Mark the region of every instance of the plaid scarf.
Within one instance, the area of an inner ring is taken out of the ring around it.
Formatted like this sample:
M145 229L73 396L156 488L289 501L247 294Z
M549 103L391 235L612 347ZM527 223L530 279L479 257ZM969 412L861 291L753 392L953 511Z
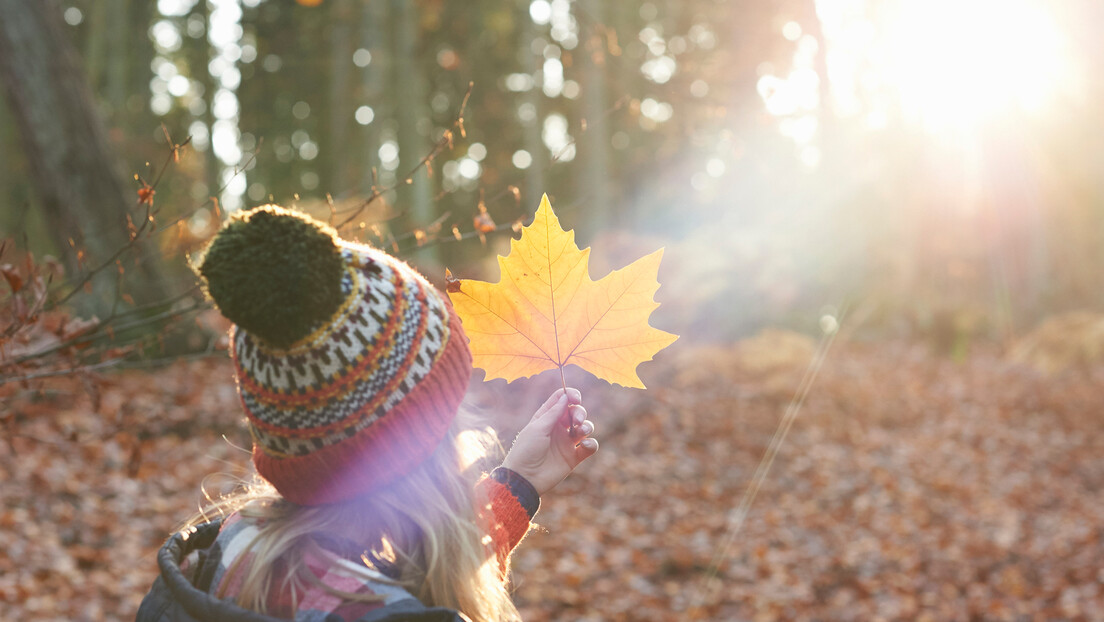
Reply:
M349 543L333 538L304 553L305 568L319 580L308 581L306 592L294 603L287 589L273 589L266 604L269 615L301 622L332 622L334 614L346 622L355 621L371 611L414 597L377 568L387 569L385 563L377 563L375 568L368 566L360 556L364 553ZM510 554L529 530L531 520L539 506L539 495L525 479L510 470L499 467L476 484L476 496L485 502L479 504L479 520L492 539L494 552L504 579L507 574ZM208 552L208 563L218 558L218 563L208 592L222 599L234 599L239 594L245 571L251 566L253 553L248 551L264 521L234 513L223 521L219 534ZM361 602L336 595L333 591L379 597L375 602ZM276 565L274 587L279 587L285 575L283 566ZM180 565L185 572L197 561L193 556Z
M322 547L304 553L304 563L307 571L317 578L318 582L308 581L305 593L300 594L298 602L293 602L288 590L275 589L271 591L267 605L269 615L291 619L297 622L320 622L333 620L328 616L336 615L347 622L356 620L371 611L414 596L379 571L368 566L351 550L341 551L338 543ZM253 553L247 550L259 532L262 521L235 513L225 520L214 545L220 553L219 564L211 584L213 593L223 598L235 598L240 591L245 572L250 566ZM375 595L379 600L372 602L358 602L334 594L329 590L360 595ZM274 587L280 585L284 578L283 568L276 566Z

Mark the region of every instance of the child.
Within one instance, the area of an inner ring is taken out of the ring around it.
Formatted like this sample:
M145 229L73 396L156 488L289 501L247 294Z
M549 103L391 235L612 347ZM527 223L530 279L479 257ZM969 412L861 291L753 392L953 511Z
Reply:
M464 430L458 411L473 369L467 339L448 299L406 264L374 248L343 241L329 228L303 215L270 205L233 217L212 242L197 268L220 311L233 322L231 349L238 389L253 441L253 461L262 482L214 504L222 519L198 518L164 545L157 557L161 573L139 608L138 621L254 621L284 619L321 622L407 620L496 622L520 619L504 583L509 554L525 534L544 494L598 449L577 390L556 390L522 430L500 468L472 477L473 434Z

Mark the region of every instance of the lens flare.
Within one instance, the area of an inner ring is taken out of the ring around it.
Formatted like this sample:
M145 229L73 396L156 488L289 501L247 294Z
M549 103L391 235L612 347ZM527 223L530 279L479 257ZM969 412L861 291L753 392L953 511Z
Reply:
M868 92L875 88L890 93L905 119L932 130L970 127L1002 116L1046 113L1060 94L1072 87L1076 74L1051 6L1038 0L898 0L877 6L853 0L818 0L817 7L829 43L828 68L837 104L851 110L856 99L869 98Z

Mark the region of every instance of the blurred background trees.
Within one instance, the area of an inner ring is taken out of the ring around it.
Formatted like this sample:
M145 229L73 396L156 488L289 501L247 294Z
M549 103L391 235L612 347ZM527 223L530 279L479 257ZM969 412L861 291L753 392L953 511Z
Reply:
M37 193L35 204L45 237L71 274L83 270L85 253L103 262L132 241L128 233L128 210L133 195L123 184L123 173L106 132L60 12L50 4L11 2L0 3L0 78L12 111L10 134L18 137L18 144L8 146L12 152L21 151L25 159L27 176L19 178L11 177L6 205L28 193L27 184ZM139 301L149 302L165 297L156 255L135 260L128 288ZM116 291L113 274L103 271L91 282L100 290ZM101 305L84 304L84 312L104 311Z
M548 191L563 221L610 266L655 246L668 245L660 309L677 332L733 338L770 323L808 324L823 305L850 304L874 335L926 334L951 351L965 338L1010 339L1049 312L1104 306L1100 275L1104 221L1100 98L1104 46L1090 29L1104 14L1093 0L1041 1L782 0L778 2L547 0L444 2L440 0L161 0L154 2L59 0L27 6L6 0L0 4L8 26L19 13L52 12L54 27L36 23L24 33L40 46L61 35L76 52L74 74L37 78L63 93L84 81L95 96L93 110L108 128L97 165L114 171L98 175L88 159L67 161L74 178L149 180L174 142L191 142L155 190L161 229L151 238L171 279L158 296L190 288L182 259L209 238L226 212L273 201L345 222L347 234L412 257L435 279L444 264L493 279L477 262L492 258L507 236L453 243L453 234L472 234L477 215L503 225L527 216ZM76 221L62 219L25 135L29 90L9 77L0 114L0 227L36 253L66 257L64 222L111 222L125 209L136 210L132 188L108 197L80 191L91 207L60 201ZM119 243L106 228L89 225L82 249L95 261ZM59 110L54 128L75 150L96 122L71 123ZM11 48L11 32L4 63L29 64L30 49Z
M342 232L413 260L440 285L446 264L460 277L494 280L514 222L531 214L544 191L590 255L595 276L665 245L654 325L683 337L646 367L648 393L582 387L611 441L541 515L550 537L534 534L516 559L525 619L671 617L717 560L729 559L707 618L997 619L1031 615L1078 620L1100 609L1100 389L1104 384L1104 113L1104 4L1098 0L514 0L0 0L0 429L0 549L0 610L17 619L126 619L155 573L154 552L176 520L195 508L196 483L213 470L235 476L247 460L227 356L225 322L205 304L186 263L232 210L277 201L342 225ZM839 336L755 511L730 554L732 507L793 395L824 350L808 337L846 310ZM475 385L474 397L507 432L550 382ZM159 372L93 373L109 367L149 367L175 361Z

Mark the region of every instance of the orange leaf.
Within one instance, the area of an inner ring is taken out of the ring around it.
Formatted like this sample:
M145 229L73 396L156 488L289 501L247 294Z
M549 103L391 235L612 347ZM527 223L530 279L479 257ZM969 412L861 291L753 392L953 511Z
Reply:
M143 187L139 188L137 192L139 199L139 203L143 203L149 205L153 205L153 197L155 194L155 190L147 184L143 183Z
M487 371L487 379L502 378L509 381L574 364L606 381L627 387L644 388L635 368L675 341L678 337L650 326L647 319L658 305L652 297L659 286L657 278L662 248L594 282L588 274L589 248L579 251L572 232L563 230L545 195L531 225L524 228L520 239L511 241L510 254L498 258L502 279L497 283L451 279L447 290L471 343L474 365Z
M478 205L478 212L473 219L473 225L476 231L484 234L496 231L496 225L487 211L485 204L481 201Z

